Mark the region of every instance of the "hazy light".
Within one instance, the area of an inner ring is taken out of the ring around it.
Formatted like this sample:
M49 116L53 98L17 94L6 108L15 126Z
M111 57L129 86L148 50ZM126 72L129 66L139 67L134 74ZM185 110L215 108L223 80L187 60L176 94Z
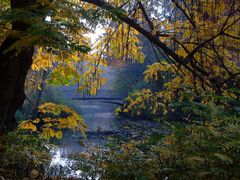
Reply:
M45 21L50 22L51 22L51 17L49 16L48 15L45 19Z
M93 33L89 33L85 35L91 38L91 43L94 44L100 36L102 36L105 32L105 30L103 28L97 27Z

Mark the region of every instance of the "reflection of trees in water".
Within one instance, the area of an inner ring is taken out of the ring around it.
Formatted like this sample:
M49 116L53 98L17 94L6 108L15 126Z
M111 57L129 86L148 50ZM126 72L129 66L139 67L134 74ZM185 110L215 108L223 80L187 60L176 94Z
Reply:
M114 115L114 113L115 105L105 103L97 101L94 102L90 101L85 101L82 105L80 101L78 106L82 107L82 115L88 125L88 131L91 131L91 133L94 133L94 136L88 137L90 138L86 140L88 144L89 143L98 144L98 145L103 143L103 141L99 139L101 133L105 131L109 132L117 128L117 124L115 123L116 119ZM78 143L79 139L79 135L77 131L75 134L71 134L61 140L59 147L54 150L53 154L53 160L54 164L60 164L64 163L65 160L66 162L66 157L72 153L79 152L81 152L84 148ZM75 102L78 103L78 101ZM98 136L99 133L99 137Z

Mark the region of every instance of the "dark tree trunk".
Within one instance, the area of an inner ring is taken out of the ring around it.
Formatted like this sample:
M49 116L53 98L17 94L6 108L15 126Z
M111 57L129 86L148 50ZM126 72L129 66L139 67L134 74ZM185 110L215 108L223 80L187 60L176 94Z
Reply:
M13 44L19 40L19 38L11 37L7 37L1 45L0 48L0 132L4 129L11 130L15 128L17 124L15 118L15 114L18 108L21 107L25 99L24 86L27 73L32 63L32 58L34 51L34 47L30 47L21 51L17 53L16 50L12 50L6 53L5 51L9 49ZM34 4L36 0L11 0L11 8L14 9L23 8ZM13 30L21 31L25 32L29 26L28 24L21 22L15 22L11 25Z

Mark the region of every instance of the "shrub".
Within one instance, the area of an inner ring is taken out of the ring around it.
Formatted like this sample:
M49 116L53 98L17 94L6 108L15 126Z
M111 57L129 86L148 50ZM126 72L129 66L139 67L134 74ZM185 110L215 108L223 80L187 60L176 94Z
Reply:
M17 131L13 131L5 135L0 136L0 173L4 178L13 179L20 179L24 177L29 177L34 172L35 176L37 173L39 174L43 173L44 169L44 165L48 164L50 160L50 156L48 150L38 138L32 135Z

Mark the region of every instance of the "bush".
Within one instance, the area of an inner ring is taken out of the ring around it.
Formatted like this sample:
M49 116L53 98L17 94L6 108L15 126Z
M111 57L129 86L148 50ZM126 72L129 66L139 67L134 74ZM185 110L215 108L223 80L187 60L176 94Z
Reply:
M0 136L0 175L5 178L12 179L20 179L24 177L28 177L34 174L38 176L44 171L44 165L49 163L50 157L49 153L46 147L44 147L42 142L36 137L32 135L23 133L18 131L14 131L9 133L5 135Z
M191 102L194 104L186 106L183 103L182 108L191 112L195 112L195 116L187 123L179 122L166 122L170 130L168 134L154 134L141 141L133 141L112 143L108 151L94 151L100 156L92 155L95 153L89 153L86 157L89 159L98 157L102 162L94 164L95 161L86 161L92 162L92 166L102 169L98 175L101 175L102 179L166 179L164 178L174 179L240 179L240 115L238 102L230 99L217 97L219 103L210 102L205 104L197 102Z

